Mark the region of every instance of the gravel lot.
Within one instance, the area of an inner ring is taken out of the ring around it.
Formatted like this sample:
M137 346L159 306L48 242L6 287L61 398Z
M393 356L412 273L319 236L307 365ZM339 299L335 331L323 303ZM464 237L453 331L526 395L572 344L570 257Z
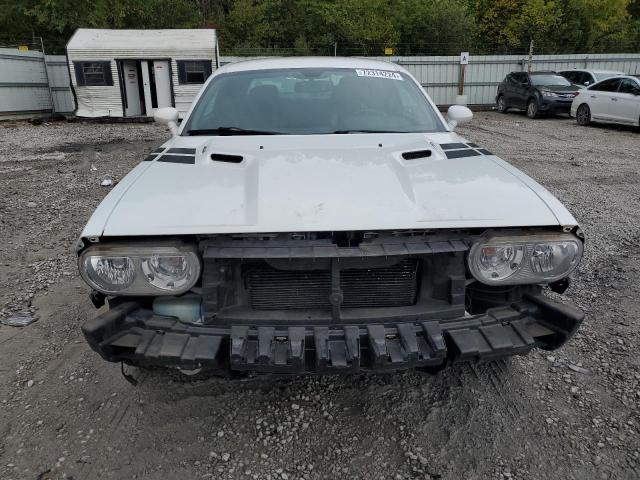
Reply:
M509 161L545 185L566 204L582 224L588 240L585 258L566 297L587 312L586 322L570 344L558 352L535 351L527 357L478 366L460 365L433 377L412 372L399 375L289 378L260 377L233 382L217 379L187 381L170 372L130 370L141 379L137 388L122 379L119 365L104 362L84 344L79 325L96 314L76 270L72 246L94 208L109 189L99 185L106 176L116 181L168 136L162 127L148 124L126 125L2 123L0 132L0 318L16 311L30 311L40 320L23 329L0 325L0 479L108 478L169 479L303 479L363 478L382 479L640 479L640 339L638 328L640 285L640 133L630 129L606 127L579 128L568 118L532 120L517 114L478 113L470 126L460 129L463 135Z

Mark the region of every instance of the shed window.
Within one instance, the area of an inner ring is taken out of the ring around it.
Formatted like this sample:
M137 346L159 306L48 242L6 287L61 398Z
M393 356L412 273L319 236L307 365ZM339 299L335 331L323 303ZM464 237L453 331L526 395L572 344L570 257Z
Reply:
M211 60L177 60L179 83L182 84L203 84L211 74L212 70L212 64Z
M97 62L74 62L74 67L78 86L113 86L113 79L111 71L111 62L107 61L99 61Z

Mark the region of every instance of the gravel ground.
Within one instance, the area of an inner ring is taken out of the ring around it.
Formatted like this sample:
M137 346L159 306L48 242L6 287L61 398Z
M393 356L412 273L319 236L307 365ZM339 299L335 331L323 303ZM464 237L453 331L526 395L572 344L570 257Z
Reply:
M24 123L0 123L0 318L21 310L33 313L39 321L23 329L0 325L0 479L106 478L169 479L318 479L351 478L394 479L636 479L640 477L640 372L638 323L640 287L640 133L630 129L606 127L580 128L567 118L530 120L523 116L480 113L461 133L524 170L556 194L580 220L587 237L586 255L566 297L586 311L586 322L571 343L557 352L534 351L527 357L477 366L459 365L433 377L416 373L338 377L260 377L233 382L217 379L187 381L170 372L131 370L141 381L135 388L121 378L119 365L105 363L86 346L78 327L95 313L76 270L72 245L96 205L109 189L99 184L107 176L116 181L168 136L158 125L107 125L59 123L34 126Z

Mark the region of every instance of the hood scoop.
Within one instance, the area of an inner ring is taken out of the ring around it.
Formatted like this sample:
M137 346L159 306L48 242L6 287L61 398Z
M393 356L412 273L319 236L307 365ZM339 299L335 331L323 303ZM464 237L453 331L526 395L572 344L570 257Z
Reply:
M222 154L216 153L212 153L210 156L211 160L220 162L229 163L233 163L237 164L243 162L243 156L237 155Z
M405 152L401 156L406 160L414 160L422 158L426 158L430 157L432 153L431 150L427 149L426 150L422 150Z

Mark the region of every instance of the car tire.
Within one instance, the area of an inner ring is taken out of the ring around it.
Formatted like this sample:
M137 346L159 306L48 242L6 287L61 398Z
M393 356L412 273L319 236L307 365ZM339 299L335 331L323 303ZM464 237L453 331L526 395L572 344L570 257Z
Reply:
M504 95L500 95L497 100L497 104L496 109L498 113L507 113L508 108L506 102Z
M537 102L535 99L531 99L527 104L526 114L529 118L533 119L537 118L539 114L539 110Z
M586 104L581 104L578 108L576 112L576 120L578 125L584 126L588 126L591 122L591 115L589 106Z

